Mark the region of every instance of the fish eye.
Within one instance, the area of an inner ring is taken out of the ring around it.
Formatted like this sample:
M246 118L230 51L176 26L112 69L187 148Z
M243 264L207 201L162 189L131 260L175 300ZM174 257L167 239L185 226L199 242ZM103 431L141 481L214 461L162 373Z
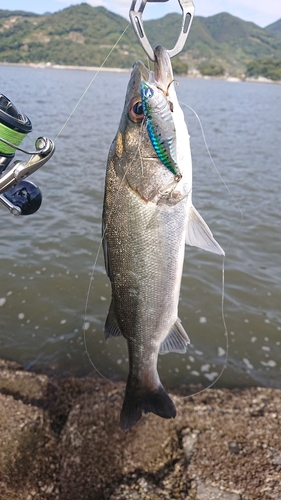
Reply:
M139 101L135 103L133 107L133 111L136 115L140 116L138 115L143 115L143 106L141 101Z
M142 102L139 97L137 97L132 99L129 105L128 112L129 118L135 123L139 123L143 121L144 115L143 107Z

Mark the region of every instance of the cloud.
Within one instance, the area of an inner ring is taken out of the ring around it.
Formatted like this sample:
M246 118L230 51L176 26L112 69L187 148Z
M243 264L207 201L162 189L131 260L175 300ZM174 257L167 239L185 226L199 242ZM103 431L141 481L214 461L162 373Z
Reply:
M89 0L85 2L93 6L91 7L97 7L101 5L104 7L107 7L108 3L108 1L106 0ZM56 1L61 3L65 3L68 5L76 5L80 3L84 3L80 0L56 0Z
M67 7L73 5L75 5L83 3L87 3L94 7L100 6L104 6L105 7L109 10L108 4L111 3L107 0L56 0L57 2L66 4Z
M108 9L108 10L112 10L113 9L109 7L109 5L111 2L107 0L88 0L87 3L94 7L101 6L102 6ZM118 4L120 3L118 2L117 2Z
M83 2L87 3L93 7L103 6L104 7L108 10L116 13L123 16L124 17L128 17L129 9L131 4L131 0L95 0L56 0L57 2L67 4L67 6L79 4Z
M235 0L235 2L232 0L215 0L211 2L208 0L194 0L196 14L202 16L208 16L223 12L227 12L244 20L253 22L263 27L281 18L280 0L267 0L267 2L263 2L255 0Z
M206 17L223 12L227 12L244 20L253 22L263 27L276 21L281 18L280 0L268 0L265 2L254 0L234 0L213 0L211 3L210 0L193 0L195 7L195 14ZM144 19L161 17L170 12L181 12L178 0L171 0L162 4L156 3L151 3L147 4L144 15ZM128 19L129 10L131 5L131 0L86 0L92 7L102 6L115 13L123 16ZM70 5L79 4L83 0L57 0L57 2L63 3ZM140 0L135 7L138 8L140 4Z
M131 0L120 0L116 1L112 0L105 0L101 1L95 0L88 0L88 3L93 6L101 5L105 7L109 10L123 16L124 17L128 18L129 11L131 4Z
M263 27L281 18L280 0L268 0L265 2L254 0L228 0L198 0L193 0L195 7L195 11L196 15L207 17L218 13L227 12L244 20L253 22ZM161 17L170 12L181 12L178 0L171 0L162 4L156 3L151 3L147 4L144 15L144 20L147 16L153 18ZM128 18L128 14L131 4L131 0L88 0L88 3L94 6L101 5L114 12ZM137 9L140 4L140 0L137 3Z

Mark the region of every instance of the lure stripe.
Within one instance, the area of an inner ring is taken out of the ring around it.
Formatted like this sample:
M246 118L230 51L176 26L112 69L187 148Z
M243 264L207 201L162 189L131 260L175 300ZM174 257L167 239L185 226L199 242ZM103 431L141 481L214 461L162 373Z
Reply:
M155 87L150 86L145 82L141 82L140 87L140 91L144 113L146 120L148 134L155 152L164 165L175 175L181 174L180 173L176 160L176 133L173 119L169 104L163 93Z

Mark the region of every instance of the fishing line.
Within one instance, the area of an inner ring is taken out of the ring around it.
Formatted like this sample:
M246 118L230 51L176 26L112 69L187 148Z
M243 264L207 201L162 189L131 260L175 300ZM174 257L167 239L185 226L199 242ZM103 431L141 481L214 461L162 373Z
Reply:
M2 123L0 123L0 137L1 137L7 141L8 142L1 141L1 152L5 155L7 155L14 154L16 149L21 149L15 146L19 146L23 140L27 135L27 132L25 133L20 132L9 127Z
M86 318L88 307L90 294L94 277L94 274L105 234L105 229L104 231L97 252L96 256L91 273L89 284L87 292L86 299L84 314L83 331L83 335L85 350L88 358L91 364L98 374L106 380L109 380L113 385L118 386L113 382L106 378L97 368L92 361L90 355L87 345L86 340L86 330L87 318ZM59 131L55 138L55 142L57 141L73 115L79 106L92 85L95 80L105 65L108 59L123 37L130 26L129 22L109 52L101 65L96 72L88 85L84 91L71 112Z
M212 382L206 387L192 394L183 397L183 399L187 399L200 394L204 392L214 386L219 380L227 367L228 362L229 348L229 337L228 330L225 317L224 309L225 287L225 256L223 256L222 265L222 288L221 307L221 311L222 321L224 329L225 341L225 354L224 363L219 374L217 376L213 382Z
M101 71L110 56L119 43L122 38L126 32L130 25L129 22L128 24L121 34L116 42L112 47L108 54L101 65L98 69L90 82L83 93L71 112L63 125L59 131L55 139L55 142L61 134L66 126L78 107L85 96L89 90L94 81Z
M200 118L194 109L188 105L182 102L180 102L181 105L186 107L192 111L198 121L201 131L204 142L208 155L215 170L219 178L231 197L234 202L240 213L240 220L238 225L236 229L233 234L232 234L228 244L226 250L227 251L231 242L239 230L242 224L244 217L243 211L242 210L238 202L227 185L219 171L213 158L210 151L207 141L203 126Z
M220 372L213 382L206 387L201 390L185 397L182 399L186 399L202 393L216 384L219 380L227 367L228 362L229 350L229 335L225 317L224 307L225 293L225 256L223 256L222 265L222 286L221 309L222 323L223 323L225 339L225 354L224 363ZM222 183L227 190L229 194L233 200L240 213L240 220L238 225L235 231L232 235L226 249L226 252L231 242L241 226L243 219L244 215L242 210L239 204L225 182L220 173L211 154L206 138L203 126L200 118L194 109L188 105L182 102L180 102L181 105L186 107L192 111L197 119L200 126L202 135L207 152L213 166Z
M101 250L106 231L106 227L104 227L102 237L97 252L93 265L89 282L86 298L84 314L83 334L85 350L90 363L98 374L103 378L118 387L114 382L103 375L96 367L91 358L87 345L86 336L87 314L91 291L98 258ZM95 80L108 59L126 32L130 24L128 24L118 39L109 52L107 56L95 74L71 112L56 136L55 141L59 138L68 123ZM222 375L227 365L229 345L227 327L224 312L224 259L223 257L222 278L222 319L225 330L226 340L226 356L224 365L218 377L206 388L192 395L193 396L200 393L213 386L219 379ZM213 165L223 184L240 210L241 216L240 226L242 222L243 214L238 204L220 174L211 155L206 139L202 124L198 115L189 105L182 104L191 110L195 115L200 125L205 145L209 156ZM116 196L116 202L126 176L127 168L126 170ZM115 205L115 201L109 215L109 220ZM136 154L139 152L140 145L138 143Z
M89 284L87 292L84 313L83 334L83 338L85 350L87 356L90 363L98 374L105 380L109 382L116 387L120 387L114 382L108 378L100 372L92 360L90 353L87 346L86 334L87 328L86 329L87 321L87 314L90 297L91 290L97 263L100 252L102 247L106 232L107 227L109 223L120 193L124 183L129 167L128 165L121 180L120 185L117 191L114 201L113 205L109 214L107 226L103 227L102 236L96 255L92 268ZM135 155L132 161L134 161L138 153L140 154L141 135L143 128L143 122L142 122L139 135L139 140L137 146Z
M92 366L95 370L104 380L108 381L114 385L114 386L119 387L114 382L101 373L92 360L91 357L87 344L86 335L87 327L86 329L87 321L87 314L90 295L92 287L92 283L94 280L94 275L97 263L98 258L102 247L103 241L105 235L105 231L104 229L102 236L97 252L92 269L88 287L84 312L83 333L83 339L85 351L89 361Z

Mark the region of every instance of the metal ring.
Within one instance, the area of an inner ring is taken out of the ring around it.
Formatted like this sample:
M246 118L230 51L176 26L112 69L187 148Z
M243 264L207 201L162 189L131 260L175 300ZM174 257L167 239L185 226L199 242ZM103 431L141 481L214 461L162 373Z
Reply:
M142 19L142 15L146 5L147 1L151 2L156 1L168 1L166 0L142 0L138 11L135 10L137 0L133 0L131 6L129 14L132 25L138 39L144 50L151 61L155 63L155 57L154 52L148 39L145 32ZM178 0L180 6L182 11L182 21L181 28L178 39L173 49L167 50L168 53L171 58L175 56L181 52L184 46L189 33L193 18L194 14L194 5L192 0Z

